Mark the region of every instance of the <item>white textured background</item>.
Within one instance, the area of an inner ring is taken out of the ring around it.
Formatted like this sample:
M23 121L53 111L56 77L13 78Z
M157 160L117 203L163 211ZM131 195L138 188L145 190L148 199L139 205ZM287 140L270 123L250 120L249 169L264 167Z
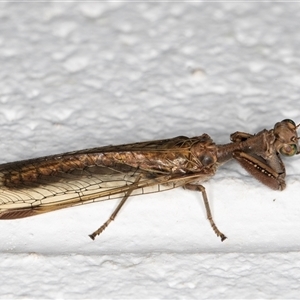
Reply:
M229 135L237 130L255 133L264 128L270 129L278 121L287 118L300 122L299 92L300 88L300 3L162 3L82 2L44 3L0 3L0 161L5 162L92 147L172 137L179 135L193 136L208 133L218 143L229 142ZM178 190L130 199L113 224L93 242L87 236L107 219L117 202L111 201L64 210L28 219L0 222L0 298L63 298L67 299L98 298L115 299L166 298L170 299L299 298L300 281L300 157L285 159L287 171L287 189L282 192L272 191L258 183L233 162L222 167L214 178L205 184L216 223L229 238L223 243L214 235L206 219L201 196L194 192Z

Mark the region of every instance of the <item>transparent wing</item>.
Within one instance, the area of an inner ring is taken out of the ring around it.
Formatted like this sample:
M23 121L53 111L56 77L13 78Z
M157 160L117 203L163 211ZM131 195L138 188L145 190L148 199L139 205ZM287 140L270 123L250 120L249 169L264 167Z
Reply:
M156 176L152 173L149 178L149 174L131 167L123 166L123 170L117 170L104 167L95 166L88 167L83 170L73 170L67 173L58 173L52 176L42 176L34 182L23 183L19 183L15 186L6 186L1 179L5 174L0 173L0 219L12 219L26 217L48 212L72 206L124 197L126 192L135 184L133 191L129 195L139 195L163 191L184 185L194 179L195 175L181 178L172 177L169 175L160 175ZM138 175L142 178L136 184L135 182Z

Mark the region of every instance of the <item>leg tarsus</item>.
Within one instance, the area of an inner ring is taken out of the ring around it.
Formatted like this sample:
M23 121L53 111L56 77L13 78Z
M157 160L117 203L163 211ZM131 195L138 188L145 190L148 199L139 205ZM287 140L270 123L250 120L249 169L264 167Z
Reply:
M205 206L207 217L210 223L212 228L216 234L218 236L222 239L220 240L223 241L228 238L217 228L217 227L212 217L212 216L208 200L207 195L205 189L205 187L201 185L192 184L188 184L184 186L184 188L195 191L198 191L202 193L202 195Z
M106 228L110 223L110 222L114 220L113 218L112 220L112 215L103 225L94 232L88 236L93 240L95 240L96 236L101 234Z
M120 202L117 207L106 222L104 224L91 234L88 236L93 240L95 239L97 235L101 234L111 222L112 221L113 221L124 204L129 197L133 190L136 188L141 177L142 176L138 176L133 184L131 184L129 188Z

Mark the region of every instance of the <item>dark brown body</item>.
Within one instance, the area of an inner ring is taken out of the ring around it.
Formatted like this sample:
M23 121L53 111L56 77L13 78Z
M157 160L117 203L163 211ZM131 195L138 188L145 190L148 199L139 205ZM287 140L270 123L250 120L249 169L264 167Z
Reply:
M217 148L208 135L205 134L196 138L178 137L172 139L104 147L96 148L50 156L29 160L0 165L0 172L3 172L4 177L4 185L17 188L40 182L40 178L47 176L55 178L59 173L72 173L73 170L82 170L87 168L96 166L117 169L121 170L128 167L141 171L145 171L150 176L157 176L161 174L171 175L180 174L190 174L204 171L208 174L212 176L216 170L217 154ZM204 169L207 168L207 173Z

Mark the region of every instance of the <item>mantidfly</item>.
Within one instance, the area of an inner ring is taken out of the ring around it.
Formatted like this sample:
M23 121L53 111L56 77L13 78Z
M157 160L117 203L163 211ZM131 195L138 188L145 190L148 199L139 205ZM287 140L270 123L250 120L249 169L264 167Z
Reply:
M117 198L122 199L108 220L97 230L89 236L93 239L102 232L116 216L129 196L158 192L174 188L179 186L202 193L208 219L215 233L223 240L227 238L217 227L212 217L206 192L201 183L214 175L218 167L233 158L254 177L270 188L282 191L285 187L285 168L279 154L287 156L292 156L299 153L299 145L297 131L298 126L289 118L275 124L274 128L270 130L263 130L254 135L242 132L236 132L231 135L231 142L223 145L215 144L207 134L191 138L181 136L170 139L145 142L115 146L108 146L9 163L0 165L0 219L14 219L32 216L86 203L90 203Z

